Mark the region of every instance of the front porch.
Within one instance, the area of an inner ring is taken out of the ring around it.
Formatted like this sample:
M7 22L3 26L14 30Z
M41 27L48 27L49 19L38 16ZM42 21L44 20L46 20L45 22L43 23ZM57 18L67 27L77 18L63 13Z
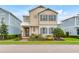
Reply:
M22 39L28 39L30 35L30 26L29 22L22 22L21 26L22 34L21 32Z
M30 36L30 31L29 27L22 27L22 37L27 38Z

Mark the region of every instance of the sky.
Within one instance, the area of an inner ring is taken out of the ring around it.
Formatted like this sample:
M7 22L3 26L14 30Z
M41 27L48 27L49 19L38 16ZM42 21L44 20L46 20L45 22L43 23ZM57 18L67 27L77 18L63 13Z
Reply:
M73 16L77 15L78 13L79 15L79 5L43 5L44 7L49 8L56 11L57 13L58 11L58 23L61 23L61 21ZM21 20L23 20L23 15L29 15L29 10L30 10L38 6L39 5L0 5L0 8L2 8L12 13L16 16Z

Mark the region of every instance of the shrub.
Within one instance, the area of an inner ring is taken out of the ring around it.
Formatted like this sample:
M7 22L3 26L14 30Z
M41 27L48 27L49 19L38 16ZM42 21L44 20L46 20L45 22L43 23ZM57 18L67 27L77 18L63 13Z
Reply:
M29 39L29 41L42 41L46 40L43 36L39 34L40 35L32 34Z
M47 35L46 38L46 40L50 40L48 41L53 40L53 35Z
M53 32L53 35L57 37L63 37L65 35L62 29L58 28L55 28Z
M60 28L55 28L53 32L54 38L56 40L61 40L61 37L64 37L65 35L62 29Z
M36 35L34 34L32 34L29 39L31 41L35 41L36 39Z
M45 41L47 39L44 37L40 34L39 33L37 40L40 41Z
M22 39L19 38L15 38L14 41L18 41Z
M66 36L69 37L69 32L66 32Z

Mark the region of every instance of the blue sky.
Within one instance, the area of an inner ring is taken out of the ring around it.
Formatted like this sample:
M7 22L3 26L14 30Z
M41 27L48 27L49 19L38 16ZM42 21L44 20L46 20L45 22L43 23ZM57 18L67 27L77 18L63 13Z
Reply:
M47 8L49 8L54 10L58 12L59 13L58 16L58 23L62 22L60 21L63 20L77 14L79 14L79 5L43 5ZM25 15L29 15L28 11L38 6L39 5L0 5L0 8L2 8L6 10L7 10L15 15L20 19L22 20L22 16Z

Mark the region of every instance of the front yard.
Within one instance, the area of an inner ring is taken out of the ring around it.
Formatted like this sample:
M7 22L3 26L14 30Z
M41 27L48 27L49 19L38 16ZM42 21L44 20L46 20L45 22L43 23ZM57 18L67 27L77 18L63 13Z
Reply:
M11 44L18 44L16 45L20 44L24 44L23 45L27 44L31 45L32 44L79 44L79 39L75 38L65 38L64 41L30 41L26 42L18 41L14 41L14 39L8 40L1 40L0 43L1 44L3 45L8 44L6 45Z

